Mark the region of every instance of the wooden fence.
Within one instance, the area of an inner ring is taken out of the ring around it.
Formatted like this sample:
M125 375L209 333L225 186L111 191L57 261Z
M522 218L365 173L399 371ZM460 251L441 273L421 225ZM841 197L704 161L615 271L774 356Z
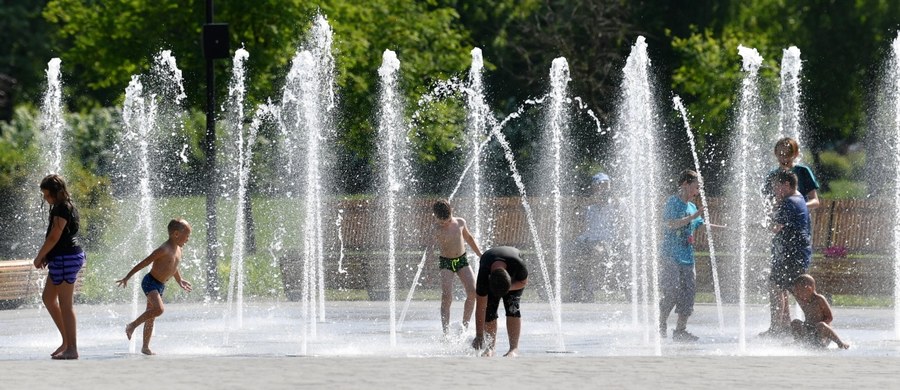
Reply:
M819 281L820 289L829 293L858 294L890 294L893 290L893 217L888 213L890 202L878 200L851 200L825 201L812 212L814 253L820 255L827 252L846 255L814 259L811 272ZM388 269L387 264L388 224L385 210L371 201L351 200L335 205L342 211L341 237L346 253L343 263L349 272L338 274L336 254L329 252L326 264L329 285L341 288L365 288L379 296L386 285ZM510 245L533 253L535 247L532 230L540 237L544 251L551 251L555 241L551 235L554 211L547 198L527 198L533 216L533 225L529 224L522 199L517 197L488 199L483 206L495 228L489 238L478 244L486 246ZM425 250L431 243L430 233L433 220L431 208L434 199L414 199L396 210L399 223L394 227L400 239L396 241L397 281L399 286L410 285ZM561 244L566 247L584 230L583 210L589 201L585 198L564 198ZM698 229L695 246L698 253L698 289L712 290L708 257L702 254L709 250L705 229ZM293 253L282 265L288 291L298 292L298 253ZM428 254L420 284L434 289L439 285L437 264L432 254ZM718 268L726 281L735 274L735 254L724 253L721 238L717 238L717 250L723 251ZM472 231L474 222L470 213L472 199L455 199L454 213L467 219ZM711 221L721 221L726 207L720 199L712 198L709 207ZM768 263L768 243L753 250L756 263ZM336 241L336 234L325 239Z

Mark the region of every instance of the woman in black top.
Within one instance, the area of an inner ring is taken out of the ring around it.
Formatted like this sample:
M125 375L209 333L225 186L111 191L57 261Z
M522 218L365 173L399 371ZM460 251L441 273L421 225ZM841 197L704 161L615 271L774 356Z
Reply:
M72 202L63 178L55 173L45 177L39 185L44 200L50 204L49 223L44 242L34 260L34 267L39 268L48 267L48 276L42 296L44 303L62 337L62 344L50 355L54 359L78 359L76 336L76 319L74 311L74 293L76 278L85 261L84 253L78 244L77 236L80 220L78 211Z

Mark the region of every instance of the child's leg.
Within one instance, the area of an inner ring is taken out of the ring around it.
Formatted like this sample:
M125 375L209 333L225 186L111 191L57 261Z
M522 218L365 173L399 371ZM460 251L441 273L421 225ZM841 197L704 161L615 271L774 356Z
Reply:
M450 308L452 301L453 283L454 273L446 269L440 269L441 277L441 286L442 290L441 303L441 321L444 334L449 333L449 322Z
M672 293L668 292L662 292L662 296L659 303L660 311L659 316L659 330L661 336L665 337L664 333L667 328L667 320L671 312L675 306L675 300Z
M788 291L779 288L780 299L777 301L780 303L779 308L780 309L777 314L777 323L779 327L786 330L789 329L791 321L790 314L789 296Z
M797 340L801 339L803 336L803 325L804 327L803 321L799 320L800 319L796 319L791 322L791 330L793 337Z
M126 325L126 334L129 340L130 340L134 330L138 326L150 320L154 319L163 313L163 306L161 296L157 290L152 290L147 295L147 307L144 313L143 313L132 322Z
M835 342L839 348L844 349L849 348L849 344L845 343L841 340L830 326L830 325L824 322L820 322L816 324L816 328L818 335L822 337Z
M59 285L53 285L48 275L42 295L42 300L59 332L62 340L61 344L50 356L54 356L64 351L68 345L61 311L59 303L59 294L58 289Z
M676 326L676 330L681 331L686 330L686 326L689 316L690 315L686 315L679 313L678 316Z
M475 281L474 272L470 266L465 266L457 272L466 294L466 299L464 304L463 319L462 323L463 327L467 327L473 314L476 300Z
M74 310L74 293L75 283L64 282L57 286L60 313L63 325L64 337L64 343L67 345L64 351L54 356L57 359L78 359L77 342L77 329L76 316Z
M507 330L509 341L509 351L503 356L513 357L517 357L518 345L521 328L521 318L508 316L506 318Z
M150 340L152 336L155 322L155 318L152 318L144 322L143 329L143 344L141 350L143 354L150 355L156 354L152 352L149 347Z
M777 331L784 330L789 322L784 321L784 312L787 304L785 291L780 288L771 281L769 288L770 330Z

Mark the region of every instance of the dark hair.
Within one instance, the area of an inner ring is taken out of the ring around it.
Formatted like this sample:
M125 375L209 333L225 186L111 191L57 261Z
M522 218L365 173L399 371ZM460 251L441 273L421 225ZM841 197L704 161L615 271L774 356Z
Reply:
M685 169L680 173L678 181L678 185L687 184L691 184L695 182L699 181L699 177L698 173L694 171L689 169Z
M190 224L185 220L181 218L171 219L168 224L167 228L169 235L176 231L184 231L190 229Z
M489 286L492 293L498 297L502 297L508 294L511 286L511 278L508 272L505 269L499 268L491 271L489 278Z
M807 274L801 274L794 280L793 285L795 287L802 287L811 286L815 290L815 279L811 275Z
M71 202L71 198L64 179L59 174L50 174L43 178L39 186L40 190L47 190L52 197L58 202Z
M435 216L439 219L444 220L450 218L452 213L452 209L448 201L443 199L440 199L434 203L433 208L433 212Z
M794 189L797 189L798 180L797 175L790 171L783 171L779 170L775 175L772 180L780 184L787 183Z
M775 143L774 151L776 154L779 147L785 147L789 148L790 152L790 156L796 158L799 154L799 145L798 141L790 137L785 137L780 139Z

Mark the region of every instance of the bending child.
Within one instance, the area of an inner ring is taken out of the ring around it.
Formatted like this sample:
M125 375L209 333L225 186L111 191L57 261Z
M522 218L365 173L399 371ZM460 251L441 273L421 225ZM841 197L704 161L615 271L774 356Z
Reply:
M804 314L805 320L794 319L791 324L793 335L796 341L811 346L825 348L833 340L840 349L847 349L851 345L843 342L834 331L830 324L833 319L830 307L825 297L816 291L814 278L807 274L801 274L793 283L792 292Z
M523 292L528 282L528 272L525 262L521 259L519 250L513 247L501 246L490 249L481 255L476 287L477 296L476 307L476 335L472 343L472 347L479 350L484 350L482 356L490 357L494 355L494 350L496 341L498 312L501 299L504 306L509 344L509 351L503 356L512 357L518 357L518 345L521 328L521 318L520 303Z
M178 285L186 291L191 292L191 284L181 278L178 266L182 257L182 248L188 240L192 230L190 224L182 219L172 219L168 225L168 240L155 250L145 259L133 267L124 278L115 282L125 288L130 277L140 270L151 264L151 269L142 280L141 286L147 298L147 304L145 312L132 322L127 324L125 328L126 337L130 340L134 331L139 325L144 324L142 353L149 355L155 354L148 348L153 329L155 318L161 315L164 310L162 295L165 289L165 282L174 276Z

